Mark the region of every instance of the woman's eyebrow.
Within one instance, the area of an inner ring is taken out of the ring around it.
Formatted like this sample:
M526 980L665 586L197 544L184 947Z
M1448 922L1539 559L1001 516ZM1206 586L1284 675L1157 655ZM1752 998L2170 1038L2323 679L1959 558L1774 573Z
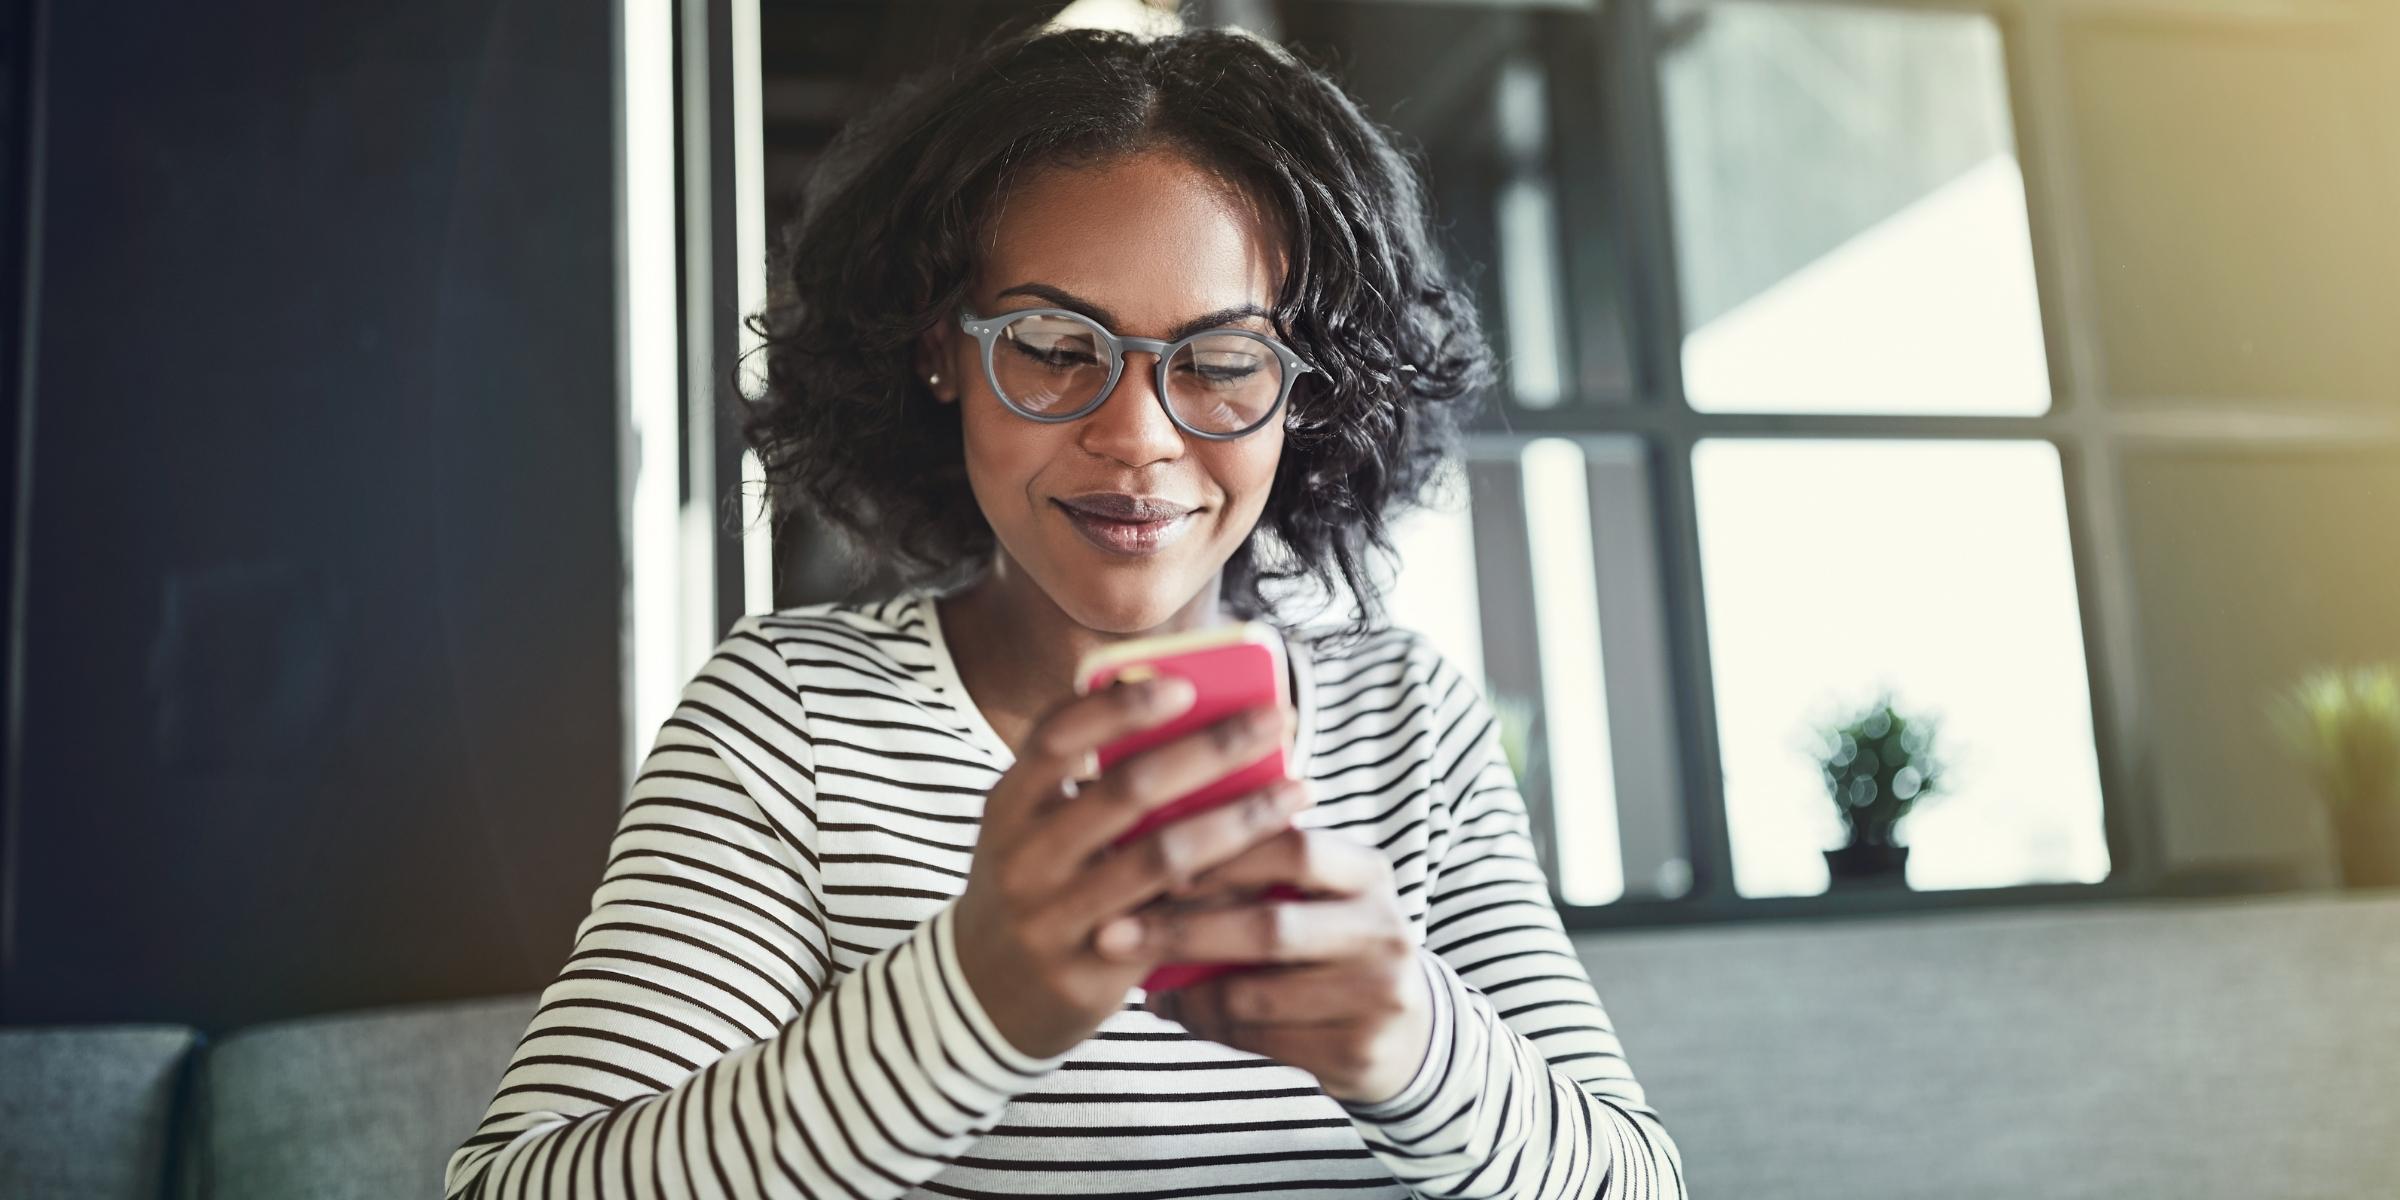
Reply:
M1113 330L1117 328L1116 318L1103 307L1047 284L1028 282L1003 289L997 296L1020 294L1036 297L1056 306L1078 312ZM1172 341L1198 331L1225 326L1247 317L1271 317L1267 310L1256 304L1242 304L1221 309L1186 320L1170 330L1164 340Z

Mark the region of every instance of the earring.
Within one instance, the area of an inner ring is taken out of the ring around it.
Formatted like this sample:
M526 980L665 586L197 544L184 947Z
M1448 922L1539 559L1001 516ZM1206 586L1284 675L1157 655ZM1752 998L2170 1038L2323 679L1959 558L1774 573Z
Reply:
M928 383L930 387L938 387L940 379L939 373L928 375Z

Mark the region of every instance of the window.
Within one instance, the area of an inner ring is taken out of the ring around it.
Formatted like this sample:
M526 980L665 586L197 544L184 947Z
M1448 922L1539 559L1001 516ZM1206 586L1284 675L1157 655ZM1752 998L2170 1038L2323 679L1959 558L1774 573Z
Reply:
M1951 786L1909 817L1907 887L1880 902L1914 903L1933 893L2098 883L2113 867L2068 487L2076 434L2053 413L2052 371L2003 30L1990 16L1952 6L1736 0L1655 0L1577 12L1555 6L1298 4L1286 35L1340 45L1361 99L1423 146L1453 253L1469 264L1507 373L1465 464L1463 495L1406 523L1394 614L1479 671L1507 730L1545 864L1572 919L1639 920L1646 904L1715 910L1823 894L1841 825L1810 751L1814 727L1887 687L1905 709L1936 716ZM1351 37L1371 6L1377 39Z
M1685 335L1680 358L1690 406L1701 411L2037 414L2049 408L2049 384L2022 178L2015 153L2000 32L1983 14L1765 2L1674 2L1661 6L1662 51L1658 60Z
M1735 891L1744 896L1814 895L1829 883L1823 856L1845 833L1815 761L1815 731L1888 692L1901 712L1935 721L1949 785L1903 822L1909 886L1923 890L2100 881L2109 865L2061 459L2049 440L1890 440L1900 433L1939 432L1941 416L2040 416L2052 403L2022 175L2017 163L2000 29L1984 13L1743 0L1661 0L1658 68L1682 318L1681 377L1690 409L1711 413L1915 414L1936 420L1853 429L1877 439L1708 438L1693 447L1693 479L1725 815Z
M1735 881L1744 896L1813 894L1825 889L1828 869L1816 849L1837 844L1841 827L1813 759L1812 731L1889 688L1899 711L1934 717L1949 786L1908 818L1907 883L1917 889L2000 887L2033 882L2097 882L2108 873L2100 790L2059 458L2045 441L1814 441L1710 438L1696 448L1695 475L1724 786Z

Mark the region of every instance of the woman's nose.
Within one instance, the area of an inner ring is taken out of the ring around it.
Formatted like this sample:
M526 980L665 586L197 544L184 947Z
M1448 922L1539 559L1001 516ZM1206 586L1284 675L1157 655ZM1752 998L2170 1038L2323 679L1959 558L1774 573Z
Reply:
M1081 423L1080 442L1086 450L1136 467L1181 456L1185 442L1181 431L1168 416L1156 388L1155 355L1139 351L1127 351L1122 372L1111 394Z

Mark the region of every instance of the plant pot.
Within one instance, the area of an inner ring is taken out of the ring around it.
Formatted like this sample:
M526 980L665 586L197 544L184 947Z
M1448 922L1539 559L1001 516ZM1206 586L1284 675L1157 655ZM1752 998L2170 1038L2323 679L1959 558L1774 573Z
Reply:
M1829 888L1849 886L1888 886L1905 884L1905 869L1909 848L1905 846L1862 844L1850 844L1839 848L1823 851L1829 871Z
M2335 810L2333 824L2343 885L2349 888L2400 887L2400 805L2355 804Z

